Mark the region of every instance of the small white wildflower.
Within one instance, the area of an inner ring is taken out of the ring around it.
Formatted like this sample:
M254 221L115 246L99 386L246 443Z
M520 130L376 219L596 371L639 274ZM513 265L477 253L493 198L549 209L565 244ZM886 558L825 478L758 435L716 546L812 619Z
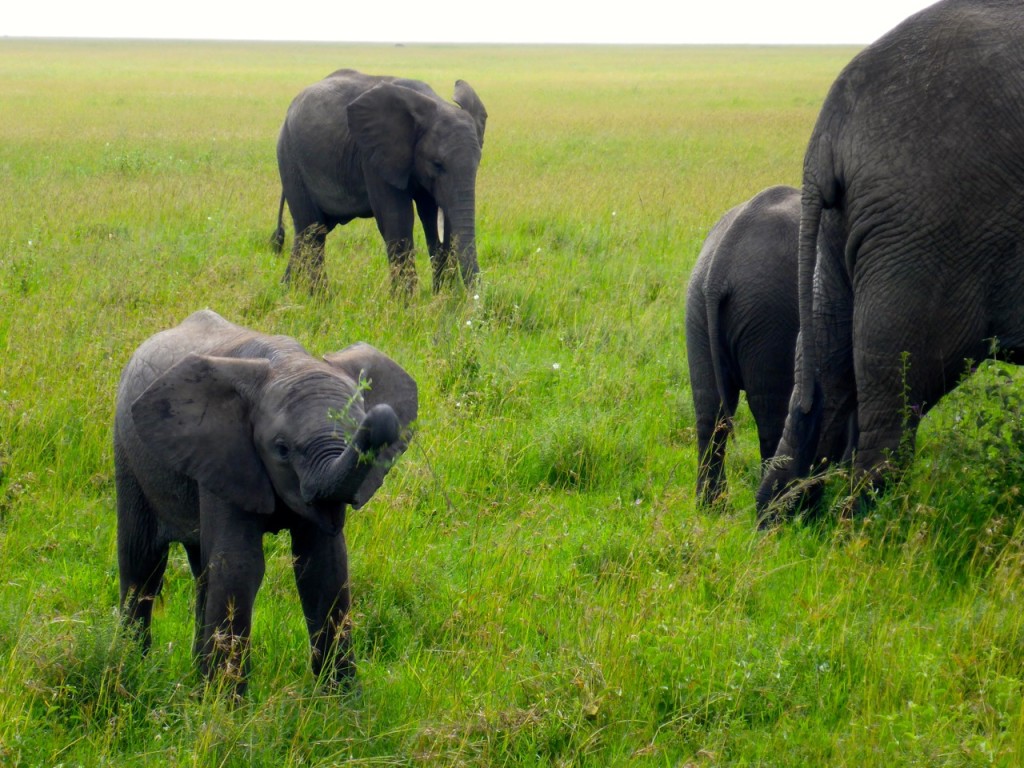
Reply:
M470 320L466 320L466 326L468 327L472 326L472 321Z
M556 362L552 364L552 369L558 371L556 370L560 370L561 367L559 363Z
M616 217L617 216L617 212L615 211L614 210L611 214L612 217Z
M540 253L542 250L539 246L536 250L536 253Z
M474 294L473 299L475 301L479 301L480 297L479 298L479 294Z
M28 246L31 247L33 246L33 241L31 240L28 241Z

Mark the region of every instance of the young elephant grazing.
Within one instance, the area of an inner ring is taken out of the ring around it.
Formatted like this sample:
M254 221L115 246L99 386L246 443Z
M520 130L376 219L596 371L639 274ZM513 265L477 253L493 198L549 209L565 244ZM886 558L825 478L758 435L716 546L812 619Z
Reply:
M182 542L197 584L195 653L206 678L222 672L238 696L244 694L253 603L264 575L263 534L290 529L296 581L311 640L313 673L337 684L354 675L349 636L349 589L344 524L346 506L358 509L375 493L395 458L405 450L418 405L416 383L401 367L373 347L360 343L316 360L290 337L264 335L232 324L211 311L201 311L141 344L124 369L118 388L114 437L121 607L125 621L137 628L148 648L153 601L159 592L171 542Z
M686 341L691 384L697 423L698 451L697 503L710 504L725 491L724 462L727 436L740 393L744 389L758 429L762 461L773 456L783 430L793 381L794 350L799 326L797 290L797 252L801 193L792 187L776 186L765 190L727 212L707 236L689 282L686 307Z

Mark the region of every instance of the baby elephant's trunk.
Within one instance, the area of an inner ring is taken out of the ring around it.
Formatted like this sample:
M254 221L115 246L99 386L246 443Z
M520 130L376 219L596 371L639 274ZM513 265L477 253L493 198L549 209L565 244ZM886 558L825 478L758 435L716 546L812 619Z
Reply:
M315 501L332 501L353 505L356 500L356 493L374 466L376 457L399 440L401 432L400 422L393 409L388 404L378 404L368 411L343 454L334 460L325 473L324 481L303 494L311 497L304 500L308 503Z

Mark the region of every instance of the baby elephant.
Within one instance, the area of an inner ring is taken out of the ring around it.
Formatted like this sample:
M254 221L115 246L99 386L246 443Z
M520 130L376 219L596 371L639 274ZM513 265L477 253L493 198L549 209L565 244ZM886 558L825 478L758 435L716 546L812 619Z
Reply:
M758 429L762 461L773 457L783 430L794 379L794 349L799 328L797 282L797 255L801 192L791 187L777 186L763 190L748 201L728 211L707 236L689 282L686 307L686 339L691 384L697 423L698 453L697 503L709 505L725 491L724 462L727 436L740 391L744 390Z
M121 605L124 620L139 631L145 648L149 645L153 601L160 591L171 542L182 542L197 586L195 654L207 679L221 672L239 697L245 691L252 609L265 571L262 535L290 529L296 580L312 648L313 673L340 684L355 673L350 648L348 566L343 527L347 505L357 509L373 496L396 457L405 450L418 405L417 384L401 367L373 347L360 343L317 360L290 337L264 335L233 324L211 311L201 311L141 344L123 371L117 394L114 442L118 524L117 534Z

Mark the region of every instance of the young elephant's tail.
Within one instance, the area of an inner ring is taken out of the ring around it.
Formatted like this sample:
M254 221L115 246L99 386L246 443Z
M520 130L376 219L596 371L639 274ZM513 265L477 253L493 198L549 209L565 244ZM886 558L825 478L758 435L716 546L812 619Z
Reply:
M285 233L283 225L283 211L285 203L285 196L282 188L277 224L277 227L271 238L271 245L275 253L279 253L282 251L285 238Z
M721 285L719 280L708 279L705 286L705 307L707 315L707 328L712 368L719 399L727 427L731 432L733 415L730 408L726 390L726 381L729 374L725 367L725 362L722 355L722 346L723 340L720 323L722 308L728 288Z

